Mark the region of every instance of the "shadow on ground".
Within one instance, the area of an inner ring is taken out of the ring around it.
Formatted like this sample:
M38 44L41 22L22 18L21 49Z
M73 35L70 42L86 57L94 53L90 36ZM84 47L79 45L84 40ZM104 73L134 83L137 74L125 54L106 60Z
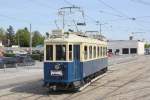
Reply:
M43 80L35 80L37 81L27 82L22 84L11 89L11 92L22 93L30 94L41 95L53 95L68 94L72 94L77 92L75 91L54 91L56 92L49 91L49 89L42 86L43 84Z

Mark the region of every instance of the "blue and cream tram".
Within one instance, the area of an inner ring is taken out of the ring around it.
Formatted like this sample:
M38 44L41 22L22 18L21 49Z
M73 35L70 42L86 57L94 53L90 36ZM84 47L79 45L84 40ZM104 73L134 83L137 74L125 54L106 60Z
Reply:
M95 39L88 37L81 36L74 33L66 34L61 30L54 30L49 38L45 40L44 45L44 84L50 88L53 88L61 90L70 90L77 89L97 76L107 71L107 45L106 41Z

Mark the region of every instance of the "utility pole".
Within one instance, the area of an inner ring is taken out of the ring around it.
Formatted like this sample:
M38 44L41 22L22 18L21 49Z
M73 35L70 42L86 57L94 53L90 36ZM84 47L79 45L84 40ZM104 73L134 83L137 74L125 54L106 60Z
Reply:
M18 47L20 47L20 36L18 32Z
M99 24L100 31L99 29L100 35L103 35L101 33L102 29L101 28L102 24Z
M32 54L32 29L31 31L32 27L30 23L30 54Z
M61 15L63 16L63 30L65 27L65 14Z
M96 21L97 25L99 25L99 32L101 36L102 34L102 25L108 24L109 23L104 23L102 24L98 21Z

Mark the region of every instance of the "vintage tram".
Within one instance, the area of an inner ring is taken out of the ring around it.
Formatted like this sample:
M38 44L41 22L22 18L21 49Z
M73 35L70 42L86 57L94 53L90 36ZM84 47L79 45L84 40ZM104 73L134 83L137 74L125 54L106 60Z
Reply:
M66 33L61 30L53 30L51 36L44 41L44 85L55 90L74 90L78 89L85 84L89 82L94 78L107 71L108 62L107 59L107 42L103 40L96 38L92 38L85 35L83 35L79 32L69 32L71 33L66 32Z

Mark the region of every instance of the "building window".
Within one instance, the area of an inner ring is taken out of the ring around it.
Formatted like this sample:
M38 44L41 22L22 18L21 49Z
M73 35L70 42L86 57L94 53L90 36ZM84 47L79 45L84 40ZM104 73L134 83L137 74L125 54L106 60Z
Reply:
M132 54L136 54L137 52L137 48L130 48L130 53Z
M97 48L97 57L101 56L100 55L100 51L98 46Z
M66 59L66 45L56 45L56 60L61 60L65 61Z
M129 54L129 48L123 48L122 50L122 54Z
M46 45L46 60L53 60L53 45Z
M94 46L93 51L94 58L96 58L96 46Z
M118 55L120 51L121 50L117 49L115 51L115 55Z
M88 56L88 50L87 46L84 46L84 59L87 60Z
M92 46L89 46L89 58L92 59Z
M71 62L72 58L72 45L69 45L69 59Z

